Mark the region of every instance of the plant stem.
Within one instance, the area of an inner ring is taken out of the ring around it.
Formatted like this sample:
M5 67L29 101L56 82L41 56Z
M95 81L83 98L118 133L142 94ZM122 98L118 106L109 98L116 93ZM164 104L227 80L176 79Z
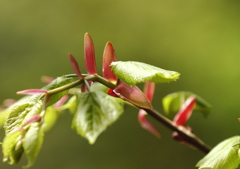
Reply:
M197 148L203 152L207 154L211 149L210 147L209 147L194 134L190 132L186 132L185 130L181 130L181 128L173 124L171 120L168 119L155 110L149 109L144 109L146 112L158 121L170 129L177 132L178 133L183 137L185 141L186 141Z
M164 125L168 128L172 130L177 132L179 135L183 137L185 141L186 141L200 150L205 153L208 153L211 149L202 141L194 134L185 130L182 130L181 127L174 125L173 122L155 110L151 109L144 109L148 114ZM117 86L104 78L98 75L89 75L84 74L85 80L90 81L96 81L112 89L113 89ZM62 91L67 90L74 87L84 83L84 79L80 79L73 82L64 86L59 87L49 91L48 92L49 95L52 95ZM70 75L65 75L68 77L76 77L75 73ZM143 108L138 107L139 109L143 109Z

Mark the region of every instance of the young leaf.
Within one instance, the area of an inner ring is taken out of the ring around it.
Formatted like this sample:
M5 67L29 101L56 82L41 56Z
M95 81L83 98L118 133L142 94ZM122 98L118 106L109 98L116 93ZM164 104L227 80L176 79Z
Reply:
M73 128L75 128L77 132L88 140L90 144L94 144L94 143L99 135L111 124L117 120L122 113L123 111L123 101L119 98L115 98L108 95L107 94L100 91L94 91L96 92L77 93L77 97L78 103L77 111L74 116L72 124Z
M113 83L117 83L117 79L118 80L115 74L114 74L110 65L111 63L117 60L116 57L116 56L113 46L110 42L107 42L107 43L104 50L103 56L102 71L103 77Z
M84 36L84 61L86 69L89 74L97 74L97 70L96 65L95 56L94 45L91 37L87 32Z
M121 81L120 81L119 85L112 91L121 98L136 106L143 108L150 109L152 108L152 106L150 102L147 98L145 94L136 86L132 86L132 87Z
M34 163L37 156L42 145L44 134L41 128L41 127L40 123L36 122L34 123L32 123L26 134L24 138L23 146L25 154L28 160L28 162L27 166L24 167L27 168L31 167Z
M70 60L72 67L74 71L79 78L84 79L84 78L81 73L77 62L75 58L74 58L72 54L68 54L68 56Z
M59 112L54 108L52 107L54 106L50 106L48 107L47 108L46 113L44 117L44 122L42 128L44 132L48 131L53 127L57 120L59 115Z
M185 101L185 100L191 96L194 96L196 99L196 105L194 108L194 110L200 111L205 116L206 116L210 113L211 105L206 101L199 96L191 92L183 91L178 92L172 93L164 97L162 101L163 105L163 108L165 113L169 118L173 118L177 112L181 109L181 107Z
M140 83L148 81L158 83L162 83L174 81L178 79L180 75L178 72L165 70L148 64L139 62L131 61L125 61L127 62L120 61L116 61L118 62L113 62L111 63L112 69L115 75L120 79L126 83L131 86L135 85L138 83Z
M194 96L190 96L184 103L179 111L175 117L174 117L173 121L176 125L185 126L186 126L186 123L190 117L195 106L196 102L196 98Z
M240 146L235 144L240 143L240 136L234 136L223 141L216 146L202 159L197 163L196 167L197 167L200 169L235 169L239 166L240 162L238 151L239 151Z
M5 136L5 137L2 144L3 159L3 162L9 162L9 164L13 164L17 163L20 159L24 151L22 147L21 147L16 150L16 146L19 140L18 138L20 138L20 133L21 135L22 131L18 131L16 132Z

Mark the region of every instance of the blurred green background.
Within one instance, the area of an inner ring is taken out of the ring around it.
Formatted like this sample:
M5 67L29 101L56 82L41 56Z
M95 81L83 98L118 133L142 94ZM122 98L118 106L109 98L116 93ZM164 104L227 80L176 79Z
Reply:
M99 71L101 67L101 58L106 41L111 41L115 48L118 60L133 60L145 62L165 69L179 71L182 75L178 81L167 84L158 84L153 103L155 109L162 111L161 99L169 93L181 90L186 90L196 93L212 104L213 108L210 117L206 118L195 112L188 123L199 137L209 145L213 146L224 139L238 134L240 125L237 119L240 115L240 106L239 101L240 87L240 2L236 0L229 1L189 0L180 1L176 0L165 1L161 0L131 0L127 1L107 0L60 0L56 1L48 0L37 1L23 0L19 1L9 0L1 0L0 5L0 76L1 80L0 101L9 98L19 98L14 92L29 88L39 88L43 85L39 80L42 75L55 77L73 72L67 56L70 51L79 61L82 72L84 72L83 59L83 34L88 31L94 40ZM133 169L180 168L184 169L193 168L199 159L203 157L203 153L180 144L171 139L172 132L153 120L163 137L159 140L140 127L137 120L137 110L127 106L125 112L118 121L111 126L98 139L94 145L89 145L86 140L77 135L71 128L71 116L68 112L62 115L54 128L46 134L44 143L33 169L50 169L54 168L63 169ZM24 157L19 164L11 166L5 163L0 162L0 169L18 169L27 162ZM4 135L1 128L0 133L1 141Z

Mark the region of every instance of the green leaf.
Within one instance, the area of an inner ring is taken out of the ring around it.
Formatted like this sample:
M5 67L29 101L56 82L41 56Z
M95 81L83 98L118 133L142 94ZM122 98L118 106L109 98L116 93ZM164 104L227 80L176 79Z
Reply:
M116 61L118 62L112 62L110 66L111 66L114 73L117 77L126 83L131 86L135 85L138 83L140 83L148 81L158 83L164 83L174 81L178 79L180 75L178 72L166 70L144 63L132 61L124 61L126 62L120 61Z
M44 122L42 127L44 132L48 131L53 127L56 122L58 118L59 114L58 110L56 110L53 106L49 106L46 111L46 113L44 117Z
M97 137L111 124L117 120L122 113L123 111L123 100L119 98L117 98L107 95L107 94L100 91L96 91L94 92L79 93L78 92L77 97L78 102L77 111L74 116L72 125L76 130L79 134L88 139L89 143L92 144L96 141Z
M42 129L40 123L36 122L34 123L32 123L26 134L24 138L23 146L25 154L28 160L28 164L23 168L28 168L32 166L34 163L37 156L42 145L44 134Z
M46 86L41 89L46 90L48 91L62 86L63 86L73 82L74 80L75 79L64 76L60 76L62 77L59 77L54 80ZM51 95L50 100L48 104L49 105L51 105L55 103L59 100L66 94L68 93L68 90L64 90L64 91L57 93L53 95Z
M200 169L235 169L239 166L240 162L238 151L239 151L239 143L237 146L236 144L240 142L240 136L234 136L223 141L216 146L202 159L197 163L196 167L197 167Z
M2 151L4 156L3 159L4 162L9 162L9 164L13 164L17 163L20 159L24 150L23 149L21 145L20 146L16 151L16 147L19 142L20 144L21 142L21 135L22 131L17 131L17 132L10 134L6 136L5 137L2 144Z
M173 118L175 115L180 109L182 105L188 97L193 96L197 97L196 98L196 105L194 109L195 110L200 111L205 116L206 116L210 113L211 105L206 101L199 96L193 93L185 91L182 91L178 92L172 93L164 97L162 101L163 102L163 106L165 114L170 118Z

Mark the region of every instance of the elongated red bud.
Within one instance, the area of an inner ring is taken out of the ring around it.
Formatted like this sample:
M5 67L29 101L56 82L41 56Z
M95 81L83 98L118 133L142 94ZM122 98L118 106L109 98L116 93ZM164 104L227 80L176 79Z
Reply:
M152 107L151 103L150 102L142 91L136 86L130 86L125 83L121 81L120 81L119 85L113 90L114 93L121 98L138 107L147 109L151 109Z
M41 115L34 115L28 119L24 124L23 127L28 125L29 124L40 120L42 117Z
M150 122L148 120L146 117L147 113L146 114L145 110L141 109L140 110L138 114L138 120L142 128L143 128L151 133L155 136L159 138L161 137L160 133L159 132L154 125Z
M75 58L74 58L72 54L68 54L68 56L70 60L72 67L74 71L77 75L79 78L84 79L84 78L81 73L77 62Z
M110 42L107 42L107 43L104 50L103 56L102 71L103 77L111 82L116 84L118 79L113 72L111 67L110 64L115 61L117 61L115 52L113 46Z
M173 121L176 125L185 126L187 121L190 117L195 106L196 102L196 98L193 96L190 97L185 101L180 110L177 114L173 120Z
M148 82L145 82L144 88L144 92L146 96L149 100L151 103L152 101L155 89L155 83L147 81Z
M28 90L18 91L17 94L24 95L29 95L44 94L44 93L47 94L48 92L48 91L40 89L26 89Z
M58 108L62 106L67 100L69 97L69 95L67 94L65 95L58 101L54 104L54 108Z
M84 61L86 70L88 73L89 74L97 74L97 71L95 58L94 45L90 35L87 33L85 33L84 38Z

